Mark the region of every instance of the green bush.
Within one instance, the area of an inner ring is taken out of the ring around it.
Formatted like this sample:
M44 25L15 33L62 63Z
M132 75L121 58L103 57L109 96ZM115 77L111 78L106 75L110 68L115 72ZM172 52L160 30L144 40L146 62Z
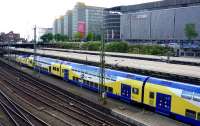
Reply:
M109 42L111 43L106 43L105 48L106 51L109 52L116 52L127 53L128 51L128 43L124 42Z
M173 49L168 47L164 47L157 45L131 45L125 42L108 42L110 43L105 43L105 51L110 52L130 53L137 54L155 55L166 55L168 51L174 52L173 51ZM77 50L79 49L83 50L96 51L100 51L101 47L101 42L97 42L99 41L95 42L86 42L82 43L78 42L69 42L57 43L56 46L58 48L73 49Z
M81 49L85 50L94 51L99 51L100 50L101 42L86 42L82 44L81 45Z
M58 49L59 48L70 49L80 49L80 43L75 43L77 42L71 43L67 42L65 43L61 43L57 44Z
M157 45L129 45L129 47L128 52L130 53L139 54L154 55L167 55L165 54L169 51L173 51L172 50L171 48L164 47Z

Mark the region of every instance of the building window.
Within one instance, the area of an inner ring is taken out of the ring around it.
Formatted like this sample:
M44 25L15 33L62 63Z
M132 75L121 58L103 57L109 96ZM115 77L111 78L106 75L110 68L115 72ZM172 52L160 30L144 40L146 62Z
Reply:
M149 94L149 98L154 99L154 92L150 92Z
M133 94L137 94L138 96L139 92L139 89L137 88L132 88L132 92Z
M196 112L191 110L186 109L186 111L185 116L192 119L196 119Z

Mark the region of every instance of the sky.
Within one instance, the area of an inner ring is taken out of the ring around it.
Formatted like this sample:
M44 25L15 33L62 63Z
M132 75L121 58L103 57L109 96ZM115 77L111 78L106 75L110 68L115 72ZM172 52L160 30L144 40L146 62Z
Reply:
M6 32L6 33L12 30L13 31L21 34L21 36L30 39L33 33L33 28L35 24L38 28L52 27L53 21L55 18L60 16L64 14L68 10L73 9L74 5L78 2L84 2L86 5L104 7L110 7L122 5L130 5L148 2L155 1L157 0L0 0L0 32Z

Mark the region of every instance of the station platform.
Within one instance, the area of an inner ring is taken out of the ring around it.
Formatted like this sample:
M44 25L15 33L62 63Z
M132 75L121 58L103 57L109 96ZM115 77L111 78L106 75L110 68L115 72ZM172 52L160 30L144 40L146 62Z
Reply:
M105 52L106 57L107 56L118 57L127 58L140 59L154 61L162 62L166 62L168 60L167 57L168 56L159 56L151 55L135 54L126 53L110 52ZM179 64L194 65L200 65L200 58L184 57L175 57L171 56L170 58L170 62L173 63ZM99 51L95 51L79 50L66 49L56 48L41 48L44 50L48 50L59 51L68 52L79 53L86 54L99 55L100 52Z
M52 76L41 74L35 72L29 68L24 67L20 66L19 65L14 63L10 63L11 65L16 67L16 68L25 72L42 80L49 82L49 83L72 93L89 100L97 104L102 105L107 108L111 110L111 114L119 117L130 122L135 124L139 126L190 126L188 125L183 123L156 113L149 111L146 110L138 105L132 105L124 103L114 99L108 98L106 99L107 103L106 105L102 104L102 101L99 100L100 96L96 93L83 88L78 87L72 84L68 83L63 80ZM4 60L4 62L8 62L6 61Z
M136 69L146 70L149 71L163 73L175 75L190 77L197 78L199 79L200 77L200 67L198 66L184 65L176 64L172 64L164 62L159 62L143 60L136 59L124 58L118 57L106 56L105 58L106 64L109 64L110 66L125 67ZM44 50L38 49L37 52L37 54L45 56L53 56L58 58L58 59L62 57L62 58L69 59L75 59L88 62L88 61L91 62L99 63L100 59L101 58L97 55L84 54L80 53L67 52L48 50ZM16 48L12 50L14 51L18 51L26 53L32 53L35 51L32 49L20 48Z

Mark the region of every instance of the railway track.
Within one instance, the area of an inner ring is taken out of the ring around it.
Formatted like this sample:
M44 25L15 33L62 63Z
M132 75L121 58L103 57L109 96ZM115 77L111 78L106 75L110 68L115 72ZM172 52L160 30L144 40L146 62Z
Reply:
M0 105L1 107L4 111L8 117L9 119L9 123L10 121L11 125L18 126L50 126L47 123L34 116L34 115L30 113L26 110L24 109L16 103L13 101L5 94L0 90Z
M130 125L130 124L109 115L86 104L81 102L82 101L77 100L62 90L51 85L46 82L42 82L36 79L17 70L12 68L4 63L0 63L0 64L5 68L0 70L1 78L2 80L8 84L11 89L15 91L20 97L22 97L29 102L40 108L44 108L43 111L47 113L52 114L49 112L52 112L63 119L59 119L62 120L68 118L69 122L65 121L66 125L89 125L87 126L100 125L119 126L121 125L126 126Z

